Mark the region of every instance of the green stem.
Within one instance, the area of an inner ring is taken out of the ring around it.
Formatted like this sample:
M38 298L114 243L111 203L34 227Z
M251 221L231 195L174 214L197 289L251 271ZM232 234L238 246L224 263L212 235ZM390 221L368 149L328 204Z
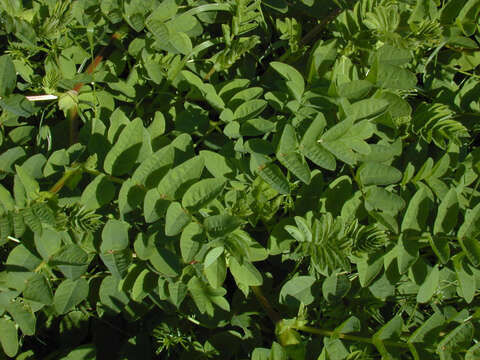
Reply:
M96 176L100 175L104 175L105 177L111 181L119 184L123 184L125 181L126 180L113 176L109 175L94 169L88 169L84 168L84 171L91 174Z
M269 302L265 297L262 292L260 287L256 286L251 286L252 291L256 297L258 301L267 313L269 317L272 321L275 324L282 320L281 316L275 311Z
M179 15L184 15L186 16L191 15L195 15L199 14L203 12L214 11L226 11L230 12L232 11L232 7L228 4L204 4L206 5L201 5L192 9L189 10Z
M213 74L214 74L216 69L215 70L215 66L212 66L212 67L209 72L205 75L204 80L207 81L208 81Z
M340 8L339 8L333 12L328 16L325 18L318 24L309 32L302 38L299 44L299 48L306 45L317 37L320 32L331 22L344 10Z
M81 169L79 166L78 168L71 170L66 171L62 177L49 189L49 192L55 194L63 188L63 187L67 181L69 179L74 175L78 173Z
M304 325L295 329L302 331L318 335L329 337L337 337L341 339L360 342L371 344L374 345L372 338L363 337L359 336L344 334L340 333L336 333L333 331L322 329L320 329ZM385 340L382 340L383 343L388 346L404 348L408 349L409 347L408 343L403 343Z
M192 57L196 55L200 52L210 47L218 44L222 42L220 39L214 39L213 41L209 40L205 41L198 45L194 48L192 50L189 54L185 55L181 62L179 63L171 73L167 75L167 79L163 82L162 87L162 91L166 91L172 82L178 75L185 66L188 60Z
M69 144L72 145L77 142L77 128L76 130L77 124L77 114L78 110L77 105L76 107L69 110L68 114L69 134Z
M480 175L476 182L475 186L471 194L470 195L468 202L470 204L473 197L475 193L476 193L480 183Z
M475 74L471 73L470 72L459 69L452 66L447 66L445 67L456 72L462 73L462 74L470 76L477 79L480 79L480 76Z

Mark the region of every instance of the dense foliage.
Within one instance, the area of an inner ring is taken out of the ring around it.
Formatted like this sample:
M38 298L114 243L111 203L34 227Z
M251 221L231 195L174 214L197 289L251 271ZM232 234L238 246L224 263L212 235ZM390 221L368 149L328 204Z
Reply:
M317 359L321 360L400 359L479 359L480 227L480 0L61 0L0 0L0 338L2 357L21 359ZM39 101L25 96L48 95L55 100Z

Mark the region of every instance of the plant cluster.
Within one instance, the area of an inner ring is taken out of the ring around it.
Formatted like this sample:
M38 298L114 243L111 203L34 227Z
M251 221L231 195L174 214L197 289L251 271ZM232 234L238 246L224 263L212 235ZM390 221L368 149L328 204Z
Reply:
M190 359L317 360L412 359L472 360L480 358L480 147L480 0L65 0L0 0L0 358L81 360L96 359Z

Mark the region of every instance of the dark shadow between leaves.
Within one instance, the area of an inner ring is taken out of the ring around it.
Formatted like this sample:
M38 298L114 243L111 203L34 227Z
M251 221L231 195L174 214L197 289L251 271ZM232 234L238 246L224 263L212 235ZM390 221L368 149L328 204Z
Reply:
M139 154L141 148L141 144L136 144L124 150L116 159L112 167L112 173L118 175L122 175L128 172L133 166Z

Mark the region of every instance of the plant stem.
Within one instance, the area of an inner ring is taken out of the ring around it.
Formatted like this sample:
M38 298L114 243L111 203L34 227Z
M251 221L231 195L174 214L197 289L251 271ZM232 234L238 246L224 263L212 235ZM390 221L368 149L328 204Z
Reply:
M7 236L7 239L14 242L19 243L20 243L20 239L19 241L18 239L11 236Z
M335 337L346 340L353 341L361 342L370 344L375 345L371 337L366 337L337 333L333 331L317 328L305 325L300 326L294 329L318 335L329 337ZM275 324L282 320L281 316L274 310L270 303L265 297L262 292L260 287L256 286L250 286L257 299L268 315L271 320ZM388 346L410 349L410 345L406 343L391 341L387 340L383 340L382 343Z
M26 99L32 102L41 101L57 100L58 98L58 96L54 95L47 94L43 95L35 95L25 96ZM1 100L1 96L0 98Z
M232 7L228 4L205 4L191 9L181 14L182 15L186 16L190 15L191 16L199 14L203 12L216 11L225 11L230 12L232 11Z
M123 184L125 181L126 180L117 177L106 174L94 169L84 169L84 171L91 174L96 176L100 175L104 175L105 177L111 181L119 184Z
M301 39L299 43L299 47L305 46L306 45L317 37L318 34L331 22L344 10L340 8L338 8L328 16L325 18L311 30Z
M77 169L66 171L64 174L49 190L49 192L55 194L62 189L68 179L74 175L79 171L81 171L81 168L75 168Z
M475 186L472 191L472 192L469 197L468 202L470 204L472 199L480 184L480 177L479 177L476 182Z
M184 67L189 59L197 54L202 51L210 47L218 44L222 42L221 39L216 39L212 40L208 40L196 46L188 55L184 56L184 57L180 63L179 63L171 74L172 75L168 75L168 81L166 81L163 85L163 90L167 89L169 85L176 77Z
M204 80L206 80L206 81L210 79L210 78L215 72L215 66L212 66L212 67L209 72L205 75Z
M337 337L341 339L366 343L370 344L374 344L372 338L358 336L339 333L336 333L333 331L322 329L320 329L304 325L295 329L302 331L318 335L330 337ZM382 340L383 343L388 346L404 348L408 349L409 347L408 343L403 343L385 340Z
M256 297L261 306L262 306L267 313L267 314L274 324L282 320L281 316L275 311L269 302L265 297L262 292L260 287L256 286L251 286L252 291Z
M72 170L67 170L64 174L49 190L49 192L55 194L62 189L65 184L71 177L79 172L84 172L89 173L96 176L100 175L104 175L107 179L111 181L120 184L124 184L125 180L120 178L103 173L97 170L92 169L88 169L83 167L78 166L78 167Z

